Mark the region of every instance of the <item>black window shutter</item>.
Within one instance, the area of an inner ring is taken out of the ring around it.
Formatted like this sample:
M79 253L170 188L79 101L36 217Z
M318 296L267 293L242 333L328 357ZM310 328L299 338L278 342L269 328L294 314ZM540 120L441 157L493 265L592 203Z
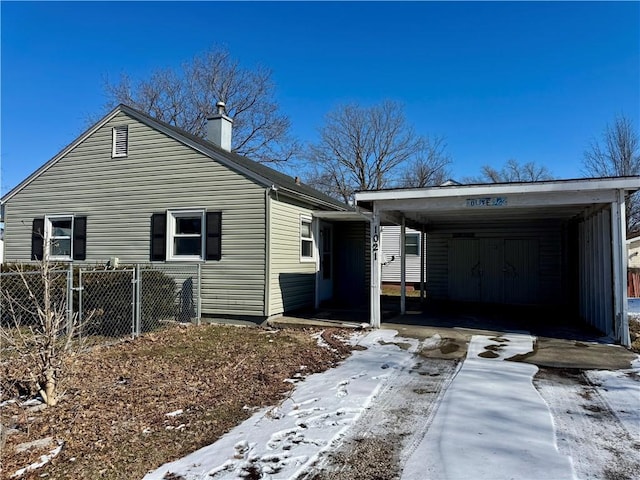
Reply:
M44 234L44 218L34 218L32 225L32 235L31 256L31 260L43 260Z
M221 260L221 222L222 212L207 212L206 217L206 260Z
M86 224L87 220L85 216L80 217L74 217L73 226L73 260L86 260Z
M166 260L166 213L154 213L151 218L151 248L150 257L151 261L162 261Z

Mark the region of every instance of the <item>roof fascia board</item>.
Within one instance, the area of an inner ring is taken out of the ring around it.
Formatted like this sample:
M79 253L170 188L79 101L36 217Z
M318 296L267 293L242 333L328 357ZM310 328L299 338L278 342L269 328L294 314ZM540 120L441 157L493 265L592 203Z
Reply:
M314 211L313 214L314 217L326 220L341 221L370 221L372 216L371 212L355 211L326 211Z
M636 191L640 189L640 176L634 177L607 178L521 184L492 184L440 187L434 187L422 189L367 191L359 192L355 194L356 201L372 201L431 198L463 196L490 196L512 194L543 193L560 192L606 190L617 190Z
M380 211L401 211L405 210L414 211L426 210L431 211L478 211L483 208L489 208L494 211L530 207L549 207L571 205L581 205L604 204L612 203L616 197L615 190L605 190L601 191L559 192L528 194L520 194L504 195L505 201L504 205L496 206L475 206L471 207L466 204L468 199L483 198L473 195L447 197L382 200L375 203ZM496 196L495 192L492 197Z
M314 204L320 206L328 207L336 211L349 211L346 207L340 208L336 205L324 201L318 198L295 191L281 186L277 186L278 192L297 199L301 199L309 203Z
M44 173L77 146L116 116L121 111L121 106L117 106L110 112L108 114L87 130L61 151L47 162L40 167L19 184L12 189L1 199L4 204L38 177Z

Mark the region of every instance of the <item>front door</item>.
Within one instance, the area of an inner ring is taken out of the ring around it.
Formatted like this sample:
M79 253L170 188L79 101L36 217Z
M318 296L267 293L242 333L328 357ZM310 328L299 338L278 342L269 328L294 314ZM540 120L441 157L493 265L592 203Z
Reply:
M333 295L333 230L332 225L324 223L320 223L319 264L319 286L318 290L320 302L332 299Z

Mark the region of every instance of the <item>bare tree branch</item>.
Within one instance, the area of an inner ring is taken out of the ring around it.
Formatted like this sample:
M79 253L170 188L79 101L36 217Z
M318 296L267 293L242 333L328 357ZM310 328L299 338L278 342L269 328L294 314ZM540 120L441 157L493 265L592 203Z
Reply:
M438 136L426 138L424 147L417 157L410 162L409 166L404 171L401 182L403 187L407 187L420 188L429 186L440 185L446 181L449 175L448 167L451 163L451 158L446 152L446 143L444 137Z
M604 177L640 175L640 139L638 132L630 119L623 115L616 116L612 125L607 125L602 133L600 141L592 139L583 156L583 172L590 177ZM632 233L640 229L640 200L637 193L627 198L626 212L627 222L627 230Z
M416 135L405 119L402 107L397 102L385 101L380 105L367 108L355 104L341 105L326 115L325 124L320 131L320 141L309 147L306 157L312 170L310 183L329 194L348 202L352 200L355 191L385 188L399 183L402 165L419 154L425 142L422 138Z
M463 179L463 183L494 183L517 182L526 182L550 180L554 177L546 166L537 164L534 162L528 162L522 165L516 159L511 159L506 162L504 166L499 170L489 165L482 166L480 175L473 177L467 177Z
M233 120L232 151L262 162L285 162L299 151L299 144L289 136L290 123L288 118L280 112L274 93L275 88L268 69L261 67L245 69L223 48L215 47L183 65L180 71L168 69L154 71L149 78L135 83L124 74L117 83L105 82L105 91L109 99L108 108L123 103L195 135L204 137L206 132L206 118L216 112L216 102L223 101L226 105L227 113Z

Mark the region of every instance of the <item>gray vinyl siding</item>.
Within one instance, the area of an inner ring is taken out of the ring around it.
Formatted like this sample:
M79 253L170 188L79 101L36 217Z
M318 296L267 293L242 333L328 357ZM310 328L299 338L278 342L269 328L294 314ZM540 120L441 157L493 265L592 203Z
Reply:
M381 270L383 282L401 282L401 276L400 239L400 226L382 226L382 250L388 261L395 255L395 259L387 264L382 266ZM420 255L414 255L408 254L406 257L406 274L405 278L406 282L416 283L420 282ZM406 234L416 234L420 235L420 232L414 229L406 228ZM418 244L420 246L420 239Z
M427 233L427 294L429 298L440 299L449 299L452 279L450 275L451 262L455 262L452 250L451 242L457 239L494 239L507 241L517 239L525 241L531 241L537 250L537 259L536 303L542 305L563 305L566 301L566 296L563 290L563 278L566 274L563 259L562 225L558 222L549 221L544 224L530 224L520 223L507 226L491 225L486 225L481 229L462 229L450 230L444 229ZM473 290L468 293L473 296Z
M264 315L265 229L264 189L243 175L217 162L164 134L120 113L68 153L9 200L6 206L6 261L29 261L31 250L31 226L33 218L54 214L70 214L87 216L86 264L104 263L111 257L118 257L121 263L148 262L150 257L150 220L152 214L176 208L198 208L222 212L222 260L204 262L202 268L202 310L204 315ZM112 158L112 126L129 124L129 149L127 157Z
M271 207L270 220L270 281L269 316L306 307L313 307L315 303L315 289L316 261L300 261L300 215L312 217L312 211L304 206L272 198L270 203Z

